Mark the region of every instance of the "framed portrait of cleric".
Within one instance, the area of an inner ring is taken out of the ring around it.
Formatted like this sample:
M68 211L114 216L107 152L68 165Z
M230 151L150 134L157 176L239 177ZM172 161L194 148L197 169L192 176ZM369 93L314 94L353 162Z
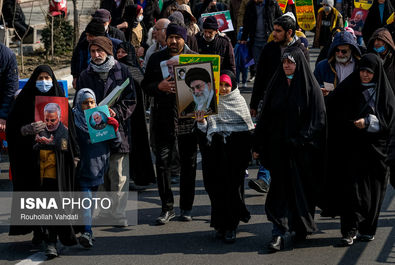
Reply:
M110 116L109 110L107 105L103 105L105 106L100 106L90 109L85 110L84 112L90 138L92 143L102 142L111 139L116 138L115 130L114 130L113 126L107 124L108 117Z
M207 115L217 114L217 101L212 66L212 62L203 62L199 63L176 65L174 67L175 81L176 87L177 103L179 118L189 118L194 117L195 111L204 111L206 116Z
M36 143L34 146L35 149L48 149L67 150L68 144L68 103L67 98L63 97L58 97L36 96L35 103L35 121L43 121L46 126L44 130L35 136Z

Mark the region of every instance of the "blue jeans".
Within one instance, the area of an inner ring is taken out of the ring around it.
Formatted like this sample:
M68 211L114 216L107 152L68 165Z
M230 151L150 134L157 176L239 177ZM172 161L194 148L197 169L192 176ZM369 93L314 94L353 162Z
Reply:
M270 173L270 172L261 165L260 164L257 176L257 179L260 179L266 182L266 184L270 185L271 178Z
M83 209L84 230L84 232L87 232L91 234L92 236L92 223L93 207L90 209ZM94 186L92 187L81 187L81 191L84 195L84 199L88 197L91 201L92 199L92 192L96 192L98 190L98 186Z
M242 75L242 83L246 83L247 81L248 69L247 67L237 66L236 67L236 80L238 84L240 80L240 72Z

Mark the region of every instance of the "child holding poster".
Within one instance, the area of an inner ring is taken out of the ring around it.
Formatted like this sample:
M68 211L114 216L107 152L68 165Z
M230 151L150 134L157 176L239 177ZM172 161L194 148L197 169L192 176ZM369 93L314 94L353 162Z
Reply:
M87 194L83 195L92 199L92 192L97 192L99 185L104 184L104 175L108 169L110 153L110 147L119 145L121 141L119 132L118 131L119 123L115 118L109 117L107 119L107 124L112 125L117 134L117 138L102 142L92 143L90 137L84 111L96 107L96 98L94 92L88 88L83 88L77 93L73 110L78 142L80 149L80 160L77 167L77 178L80 190ZM85 226L79 241L82 246L86 248L90 248L93 246L92 237L92 211L89 209L84 212L84 220Z

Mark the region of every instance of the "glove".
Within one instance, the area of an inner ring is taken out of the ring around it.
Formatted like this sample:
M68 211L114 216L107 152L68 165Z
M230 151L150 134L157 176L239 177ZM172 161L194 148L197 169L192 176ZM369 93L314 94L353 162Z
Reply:
M107 121L107 125L108 124L114 127L115 132L117 132L119 127L119 123L116 119L112 117L108 117Z
M390 182L394 189L395 187L395 166L391 166L390 169Z
M42 121L39 121L28 124L24 126L22 126L21 130L21 134L24 136L28 135L32 135L37 134L45 130L46 126L46 124Z

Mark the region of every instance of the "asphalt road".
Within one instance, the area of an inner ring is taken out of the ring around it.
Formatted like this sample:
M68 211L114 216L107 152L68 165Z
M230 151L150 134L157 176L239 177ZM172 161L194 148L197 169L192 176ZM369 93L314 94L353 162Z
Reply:
M193 211L193 222L183 222L174 220L163 226L155 226L154 220L160 213L160 201L156 186L138 194L138 225L129 227L125 229L109 227L98 227L93 229L96 240L94 247L88 251L78 246L67 248L59 245L61 256L53 260L45 261L46 264L93 264L181 264L301 264L345 264L349 265L358 264L395 264L395 193L392 187L388 186L387 194L383 205L375 241L368 243L357 243L353 246L348 248L337 247L340 235L339 228L339 219L321 218L317 212L316 219L320 231L308 238L305 242L296 244L293 250L270 254L265 247L271 236L271 224L266 218L264 207L266 197L246 187L246 203L252 216L250 222L239 226L236 243L231 245L225 244L221 241L214 238L213 230L209 227L210 213L210 202L204 189L199 162L199 167L196 185L196 196ZM43 254L38 250L32 249L31 241L32 235L13 237L7 235L8 227L2 226L0 230L0 264L40 264L44 259ZM0 191L10 190L7 171L7 162L1 162L0 167L2 171L0 185ZM249 170L248 180L256 177L257 167L253 164ZM174 185L175 201L175 206L178 207L179 194L178 185ZM242 91L249 102L251 88Z
M93 229L96 239L94 247L90 251L77 246L68 248L60 245L60 257L49 261L45 261L46 264L60 264L64 265L75 264L81 265L134 264L154 265L163 264L200 264L205 265L240 264L288 264L292 265L319 264L348 265L361 264L365 265L382 264L395 264L395 190L389 185L382 209L375 241L368 243L359 242L348 248L338 247L340 232L339 219L321 218L318 210L316 216L319 232L309 237L305 242L296 244L294 249L270 254L265 247L271 236L271 224L266 217L264 207L266 197L246 187L246 203L252 216L250 222L239 226L236 243L231 245L225 244L221 241L214 238L214 233L209 226L210 214L210 203L204 188L199 164L196 186L196 193L192 222L182 222L175 220L163 226L155 226L154 220L160 213L160 201L156 186L138 194L138 225L129 227L125 229L109 227L98 227ZM33 249L31 243L32 235L13 237L8 237L8 227L0 225L0 264L39 264L44 262L44 257L40 249ZM8 163L4 160L0 165L2 172L0 176L0 191L9 191L11 187L8 178ZM253 164L249 170L249 176L246 182L256 177L257 167ZM179 195L178 185L174 185L175 201L175 206L178 207ZM311 50L311 65L313 70L317 54L315 50ZM251 93L251 87L242 91L248 103ZM94 1L85 1L85 8ZM37 20L41 16L37 13Z

